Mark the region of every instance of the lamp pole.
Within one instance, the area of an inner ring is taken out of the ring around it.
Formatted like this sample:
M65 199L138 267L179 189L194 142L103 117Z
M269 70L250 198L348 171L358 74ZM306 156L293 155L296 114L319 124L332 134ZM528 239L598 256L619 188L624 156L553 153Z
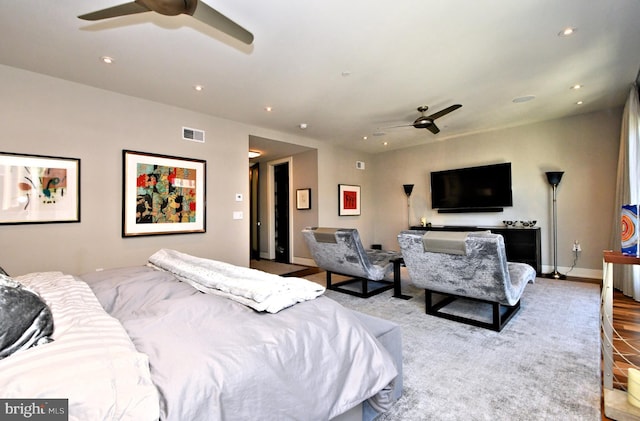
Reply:
M404 184L403 186L405 194L406 194L407 198L407 219L408 229L412 228L411 227L410 220L410 198L414 185L412 184Z
M554 268L553 272L543 275L547 278L560 279L566 279L566 275L559 273L557 269L557 187L561 180L563 172L547 172L546 174L548 181L552 186L553 198L552 209L553 207L553 256Z

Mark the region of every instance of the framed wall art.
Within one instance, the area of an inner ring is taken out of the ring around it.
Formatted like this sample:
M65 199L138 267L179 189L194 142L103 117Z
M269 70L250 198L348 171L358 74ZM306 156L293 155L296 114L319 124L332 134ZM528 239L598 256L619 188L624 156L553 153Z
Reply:
M339 216L361 215L361 197L360 186L354 185L339 184Z
M80 159L48 156L20 154L0 152L0 224L49 223L80 222Z
M299 210L306 210L311 209L311 188L306 188L304 189L296 189L296 208Z
M122 237L169 234L202 233L206 232L205 210L206 206L206 161L133 151L123 150L123 222Z

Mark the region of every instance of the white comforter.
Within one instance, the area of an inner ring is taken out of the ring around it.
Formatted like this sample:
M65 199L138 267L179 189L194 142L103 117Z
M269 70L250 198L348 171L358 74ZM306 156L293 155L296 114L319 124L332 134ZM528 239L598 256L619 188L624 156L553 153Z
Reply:
M258 311L264 311L275 313L296 303L316 298L325 292L325 287L302 278L287 278L248 268L237 266L223 262L193 256L168 249L162 249L150 256L149 261L153 266L172 273L181 280L188 283L202 292L216 294L237 301Z

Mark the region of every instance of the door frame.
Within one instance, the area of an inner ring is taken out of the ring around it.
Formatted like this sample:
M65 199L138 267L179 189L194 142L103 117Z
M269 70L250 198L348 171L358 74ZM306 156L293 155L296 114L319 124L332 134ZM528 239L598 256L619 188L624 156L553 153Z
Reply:
M293 220L292 193L293 189L292 176L292 168L293 160L291 156L289 157L267 162L268 175L267 178L267 211L269 224L268 229L268 259L275 260L275 206L274 202L275 166L288 163L289 183L289 218L288 222L289 228L289 261L293 262Z

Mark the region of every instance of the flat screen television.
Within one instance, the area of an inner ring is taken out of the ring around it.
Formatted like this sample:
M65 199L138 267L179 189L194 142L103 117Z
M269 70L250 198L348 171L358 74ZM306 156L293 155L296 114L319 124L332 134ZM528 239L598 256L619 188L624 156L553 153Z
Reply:
M513 205L512 192L511 163L503 163L490 165L431 172L431 189L432 209L438 209L438 213L469 212L500 212L505 207Z

